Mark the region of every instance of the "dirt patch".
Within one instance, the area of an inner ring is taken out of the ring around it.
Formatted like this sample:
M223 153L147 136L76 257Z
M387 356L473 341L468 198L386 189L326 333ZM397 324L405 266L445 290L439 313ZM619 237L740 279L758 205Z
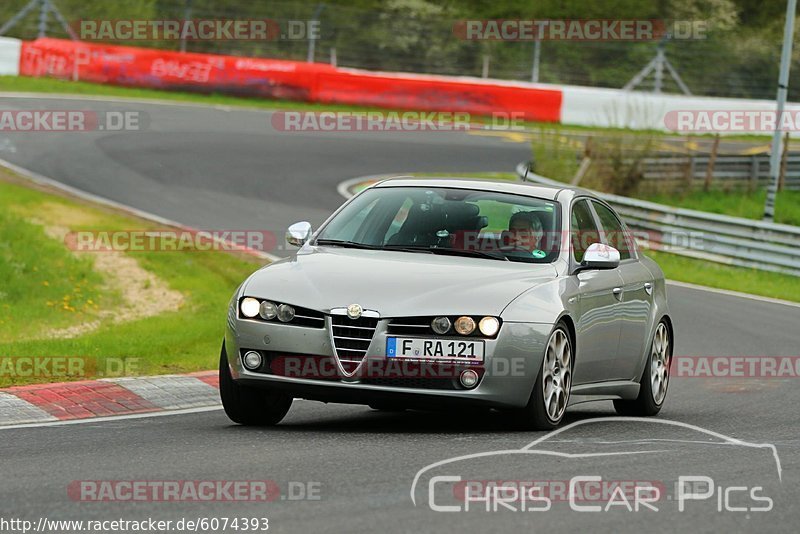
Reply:
M97 314L97 319L69 327L43 331L37 338L72 338L92 332L105 322L119 323L128 322L169 312L179 310L184 303L184 296L179 292L170 288L164 281L152 273L142 268L137 261L121 252L101 252L94 255L94 269L103 276L107 289L120 295L120 302L110 309L100 310ZM68 227L45 224L44 228L47 235L62 242L69 231ZM43 221L34 220L38 225Z

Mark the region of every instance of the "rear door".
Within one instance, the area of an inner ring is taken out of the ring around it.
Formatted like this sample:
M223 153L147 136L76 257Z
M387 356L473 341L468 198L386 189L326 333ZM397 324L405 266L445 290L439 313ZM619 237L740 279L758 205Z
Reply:
M613 379L615 375L615 365L621 328L620 313L618 296L622 286L622 279L617 269L599 270L584 270L575 275L579 282L578 306L579 314L576 326L578 341L574 374L574 384L583 384ZM588 246L601 241L599 229L587 198L574 201L571 209L570 232L572 254L576 263L580 263Z
M652 293L654 282L652 275L638 259L638 254L632 237L613 210L604 204L593 200L592 204L600 222L603 241L620 251L620 266L618 270L622 280L622 293L619 306L621 327L618 355L615 365L614 379L638 379L637 370L649 339L647 330L652 312Z

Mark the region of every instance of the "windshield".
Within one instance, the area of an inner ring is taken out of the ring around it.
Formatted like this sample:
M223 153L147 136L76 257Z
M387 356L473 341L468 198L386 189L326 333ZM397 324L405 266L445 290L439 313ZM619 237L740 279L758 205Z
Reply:
M558 257L559 211L555 202L541 199L504 193L435 187L381 187L368 190L352 201L325 226L317 237L315 245L394 250L438 254L459 255L497 260L536 263L550 263Z

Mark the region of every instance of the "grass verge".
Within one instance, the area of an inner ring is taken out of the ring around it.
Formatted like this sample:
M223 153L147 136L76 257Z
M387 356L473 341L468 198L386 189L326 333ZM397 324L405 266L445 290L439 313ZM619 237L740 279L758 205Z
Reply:
M796 302L800 302L800 279L794 276L721 264L668 253L647 250L643 253L655 260L662 269L668 279L722 289Z
M723 191L713 190L708 192L696 191L680 196L665 194L658 194L638 195L643 199L672 206L758 220L762 220L766 196L766 190L762 188L754 192L738 191ZM778 192L775 209L775 222L785 224L800 226L800 191L785 191Z
M74 231L157 230L157 225L113 210L68 197L58 192L32 186L21 178L0 169L0 275L4 280L0 302L0 361L0 387L19 384L109 376L123 361L125 374L150 374L179 373L211 369L217 365L228 301L236 287L264 262L251 256L215 251L199 251L189 248L182 252L147 251L127 252L73 252L62 239L53 235L53 227ZM15 369L15 358L51 357L84 357L88 371L74 376L24 376ZM153 283L163 284L162 295L178 293L180 304L166 311L144 316L122 302L125 291L147 292ZM129 281L142 287L115 287L98 267L105 254L117 254L133 260L147 276ZM74 336L52 335L53 329L76 328L80 334Z

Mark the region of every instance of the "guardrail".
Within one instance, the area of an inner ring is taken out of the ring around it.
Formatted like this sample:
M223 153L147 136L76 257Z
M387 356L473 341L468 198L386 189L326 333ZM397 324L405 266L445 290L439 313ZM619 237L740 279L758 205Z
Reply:
M800 276L800 227L765 222L667 206L651 202L615 195L593 192L612 206L625 221L640 244L645 247L726 264ZM566 186L568 185L527 171L529 163L523 162L516 167L516 173L522 180L547 185Z
M727 184L745 185L753 189L770 181L769 171L769 154L743 155L729 155L721 154L716 157L713 173L713 181ZM685 156L662 156L642 159L641 164L644 180L673 181L685 181L690 175L693 182L702 183L705 179L710 158L708 154ZM785 189L800 190L800 153L787 153L786 160Z

